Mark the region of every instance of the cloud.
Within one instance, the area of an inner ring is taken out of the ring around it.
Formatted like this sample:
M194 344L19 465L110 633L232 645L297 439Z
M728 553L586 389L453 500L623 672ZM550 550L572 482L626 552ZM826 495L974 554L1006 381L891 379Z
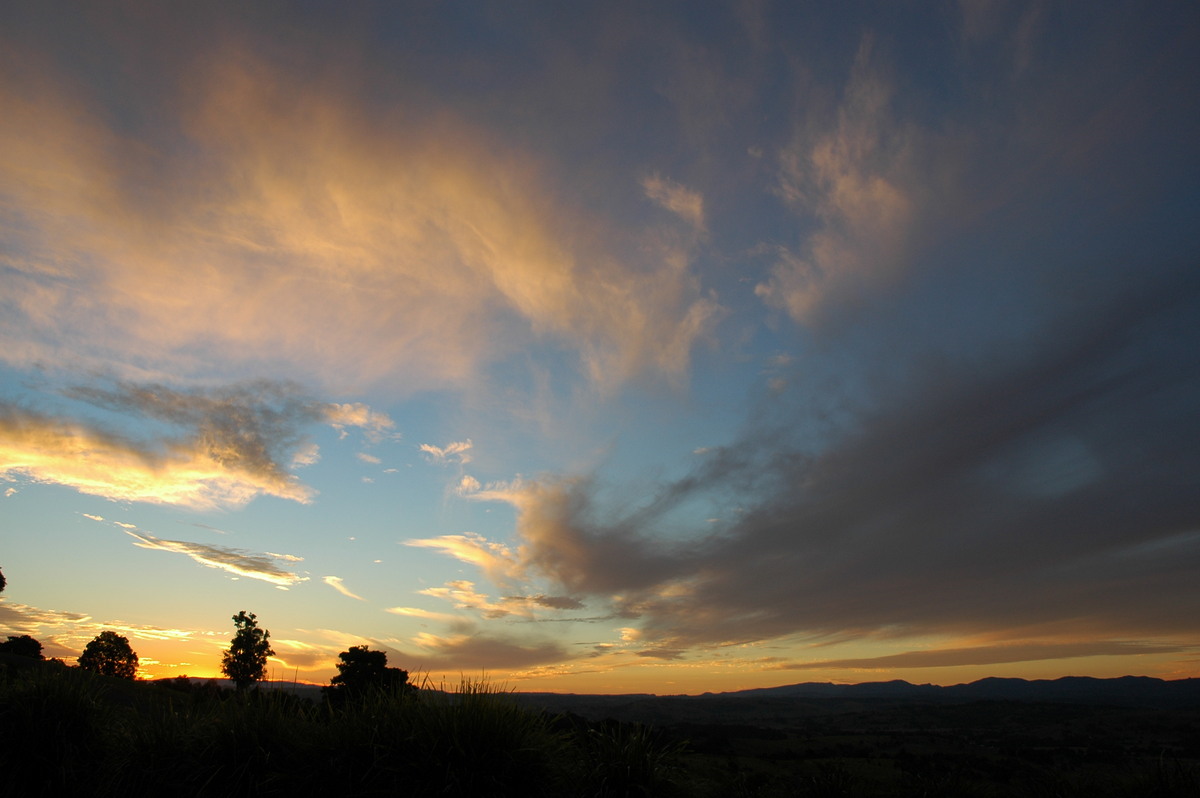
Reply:
M357 427L363 429L369 441L375 443L380 441L394 429L394 421L386 414L372 409L364 403L332 403L324 406L325 421L344 435L347 427Z
M996 665L1019 662L1101 656L1123 656L1187 652L1193 650L1191 646L1146 644L1142 642L1101 641L1012 643L994 646L981 646L965 648L948 648L913 651L877 657L784 663L772 667L780 670L831 669L886 669Z
M6 628L22 633L32 634L44 629L52 633L67 629L72 629L76 626L91 621L91 616L85 614L43 609L5 599L0 602L0 620Z
M577 598L566 596L558 596L536 595L534 596L506 596L501 599L505 602L512 602L518 604L558 610L569 610L584 609L586 605Z
M421 594L443 599L452 603L456 609L467 609L481 612L484 618L493 619L505 617L514 611L520 611L524 607L508 602L494 603L486 595L477 591L473 582L466 580L456 580L446 583L444 587L429 588L417 592Z
M426 454L430 461L436 463L445 463L452 459L456 460L460 464L465 464L472 461L469 452L473 445L470 439L460 442L452 442L443 447L439 447L429 444L421 444L419 449Z
M293 468L304 467L314 465L320 461L320 451L319 446L315 443L309 443L309 444L298 447L291 460L291 464Z
M841 101L828 130L814 136L806 127L797 132L795 142L781 154L779 194L792 209L815 220L816 228L799 254L782 245L776 248L778 259L770 278L758 284L755 290L768 304L786 309L795 320L809 323L822 303L892 282L908 255L906 240L914 222L916 198L910 184L914 130L893 121L890 110L891 90L873 62L873 40L868 35L861 44Z
M720 309L686 265L635 246L639 233L617 229L558 186L537 149L522 150L443 106L410 115L406 101L372 95L374 79L354 69L353 59L318 57L320 80L309 80L294 63L274 63L253 38L221 37L199 25L174 29L169 64L159 49L119 34L127 55L156 88L140 95L143 126L118 124L88 82L71 82L32 30L7 34L4 48L14 54L0 73L0 99L6 122L0 135L0 233L5 241L6 291L0 309L1 356L10 364L57 363L66 351L80 367L136 376L132 362L153 373L201 376L285 372L338 389L380 383L410 391L470 385L486 364L519 357L541 345L572 351L588 378L609 386L643 373L685 374L693 342L709 331ZM119 35L105 28L91 31L96 38Z
M455 623L461 621L461 617L450 613L441 613L433 611L410 607L397 606L398 607L387 608L387 612L397 615L437 621L445 623Z
M547 581L573 596L592 596L635 623L656 646L648 655L795 635L838 638L952 635L988 631L999 640L1086 634L1134 641L1195 634L1200 599L1191 578L1200 561L1195 531L1200 523L1200 450L1177 443L1200 438L1200 418L1193 412L1199 393L1200 353L1175 332L1200 325L1200 283L1183 269L1171 277L1062 316L1027 351L982 371L972 362L914 361L883 402L843 405L836 425L828 423L821 404L802 391L776 395L771 411L753 419L740 439L710 452L688 476L615 501L589 479L527 481L506 496L518 511L517 545L502 548L477 536L431 544L512 584ZM678 509L699 501L724 507L720 523L699 525L682 537L667 537Z
M8 403L0 403L0 474L20 475L37 482L60 484L109 499L176 505L197 509L240 506L263 494L305 503L315 494L279 465L300 442L299 428L314 417L307 401L289 385L261 382L210 391L181 392L158 385L120 384L113 390L85 387L72 388L67 395L138 420L164 422L182 433L138 442L78 420L45 415Z
M515 554L504 544L489 541L473 532L460 535L448 535L431 538L405 541L404 545L421 548L433 549L479 567L495 584L505 584L520 572Z
M57 657L70 661L79 655L86 644L102 631L111 630L128 637L132 640L160 641L191 640L203 635L203 632L127 623L119 620L98 621L88 614L45 609L2 599L0 603L0 626L12 634L29 634L43 643L45 657Z
M517 668L564 661L572 655L558 643L551 641L524 641L486 633L460 634L442 636L426 633L414 639L421 650L405 656L418 668L433 670L487 670Z
M334 576L324 576L321 581L333 588L344 596L361 601L367 600L352 592L344 586L342 578Z
M380 458L367 453L360 452L355 455L358 459L365 463L376 465L380 464L382 462Z
M208 544L161 539L151 535L126 531L136 541L135 545L141 548L171 552L185 555L204 566L221 570L240 576L258 580L286 588L308 580L278 565L278 561L289 562L301 561L299 557L266 553L253 553L238 549Z
M642 186L647 197L664 208L674 213L698 231L703 232L705 228L703 197L698 193L690 190L675 182L656 175L643 179Z

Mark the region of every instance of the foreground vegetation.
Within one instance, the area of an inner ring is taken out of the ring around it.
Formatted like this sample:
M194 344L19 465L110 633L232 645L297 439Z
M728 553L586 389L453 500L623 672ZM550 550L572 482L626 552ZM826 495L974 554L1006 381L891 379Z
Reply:
M504 693L484 684L467 682L452 690L374 690L337 702L313 702L278 691L230 691L179 680L172 684L130 682L63 667L0 668L0 785L5 794L90 796L170 794L175 796L374 795L429 796L582 796L683 795L670 761L679 748L639 725L584 723L521 708Z
M545 713L485 684L469 681L452 690L403 689L331 690L316 702L278 691L230 690L180 679L154 683L111 678L74 668L0 657L0 795L92 796L166 794L177 796L337 795L342 796L681 796L758 798L860 796L1079 796L1118 798L1200 796L1200 709L1157 710L994 701L952 705L890 704L761 719L762 726L736 722L675 722L660 730L644 725Z

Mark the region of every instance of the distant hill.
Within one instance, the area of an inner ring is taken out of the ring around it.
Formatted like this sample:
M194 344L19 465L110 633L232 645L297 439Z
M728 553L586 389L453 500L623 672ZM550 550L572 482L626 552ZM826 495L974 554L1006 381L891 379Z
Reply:
M1003 700L1147 707L1200 706L1200 679L1165 680L1141 676L1124 676L1119 678L1067 677L1051 680L1032 680L990 677L969 683L943 687L929 684L916 685L902 680L841 685L829 683L806 683L715 694L707 693L700 697L846 698L913 699L935 701L955 701Z
M941 705L1004 701L1011 702L1084 705L1148 709L1200 708L1200 679L1166 680L1149 677L1128 676L1117 678L1066 677L1053 680L1030 680L1006 678L986 678L972 683L949 686L914 684L900 680L856 684L808 683L693 696L660 696L651 694L591 695L536 693L514 693L519 702L553 712L568 712L592 719L611 718L654 724L698 723L787 724L797 719L918 704Z

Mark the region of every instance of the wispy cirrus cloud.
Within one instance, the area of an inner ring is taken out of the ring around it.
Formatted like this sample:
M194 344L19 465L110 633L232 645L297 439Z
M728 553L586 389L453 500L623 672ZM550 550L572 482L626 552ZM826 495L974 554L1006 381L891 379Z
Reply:
M704 205L702 195L683 186L676 182L658 175L653 175L642 180L642 186L647 197L678 216L699 232L703 232L705 228Z
M174 146L155 146L109 118L101 102L63 78L33 42L5 41L16 55L0 73L0 101L7 113L0 139L0 221L7 271L0 325L8 363L54 362L60 349L74 352L82 367L131 373L130 359L176 374L242 374L271 362L321 385L387 384L411 390L468 385L483 366L544 342L573 349L590 378L610 385L655 370L676 375L687 371L691 344L711 328L719 307L688 268L654 251L627 258L631 235L578 208L547 178L536 151L521 151L445 108L429 114L371 114L370 80L347 65L322 64L323 81L302 81L251 43L181 48L192 68L151 70L174 88L142 96L154 99L147 111L179 135ZM201 27L176 29L181 40L199 36ZM157 52L140 50L137 57L153 64Z
M409 617L437 621L448 624L452 624L461 622L461 616L450 613L446 613L418 608L402 606L387 608L386 612L405 617Z
M873 57L873 39L867 36L862 42L841 101L824 131L814 135L809 126L801 126L793 143L781 155L779 194L794 211L816 221L816 227L799 254L784 246L776 249L778 258L770 278L756 285L756 293L771 305L784 308L798 321L809 323L824 302L875 289L894 280L909 254L907 239L910 234L918 200L911 163L916 135L911 126L894 120L890 106L892 90Z
M351 591L345 586L341 577L333 576L326 576L321 578L323 582L333 588L338 592L347 597L361 601L366 601L363 597L356 594Z
M473 447L472 441L468 439L464 441L452 442L443 447L439 447L431 444L421 444L419 448L431 462L438 463L456 462L461 465L471 462L470 451Z
M182 554L202 565L239 576L263 581L284 589L305 581L309 578L298 575L279 564L299 562L302 558L291 555L249 552L241 549L193 542L161 539L149 534L125 530L135 541L135 545L141 548Z

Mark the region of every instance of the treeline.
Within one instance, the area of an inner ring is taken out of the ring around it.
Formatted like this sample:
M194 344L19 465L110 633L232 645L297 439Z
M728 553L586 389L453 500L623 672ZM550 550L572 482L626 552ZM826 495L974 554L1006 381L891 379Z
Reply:
M136 681L138 658L125 636L105 630L87 645L72 669L61 662L28 662L43 659L41 643L28 635L10 636L0 649L0 699L0 794L30 796L119 796L165 794L187 797L304 795L373 796L572 796L693 795L676 783L682 772L672 766L682 747L647 727L611 722L594 724L577 717L550 714L520 706L509 695L478 682L465 682L453 691L412 685L407 671L387 665L386 653L359 645L339 654L338 671L316 702L281 691L252 689L265 676L271 633L259 627L255 614L243 611L234 616L235 634L222 659L222 672L234 682L236 691L182 677L155 681Z
M229 690L181 679L150 682L125 681L75 669L44 667L0 670L0 792L12 795L118 796L168 794L179 796L285 796L308 795L369 796L563 796L690 795L672 764L681 747L644 726L610 723L591 724L579 718L551 715L521 707L506 694L479 683L466 682L453 690L417 689L401 684L340 688L339 699L314 702L279 691Z

